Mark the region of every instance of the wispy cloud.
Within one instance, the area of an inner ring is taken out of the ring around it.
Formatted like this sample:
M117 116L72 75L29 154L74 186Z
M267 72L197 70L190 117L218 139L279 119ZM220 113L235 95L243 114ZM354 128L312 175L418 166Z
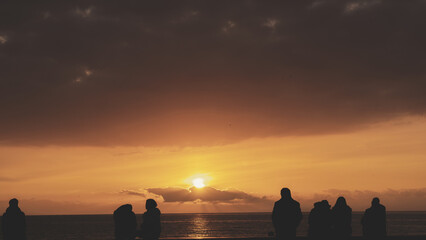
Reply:
M20 179L14 178L4 177L0 177L0 182L13 182L20 181Z
M4 44L8 41L7 36L3 35L0 35L0 44Z
M146 197L146 194L145 193L132 190L123 190L119 192L121 193L119 194L134 195L132 196Z
M279 23L280 22L276 19L272 18L268 18L264 23L263 26L267 27L273 30L275 30L275 29Z
M74 13L78 16L82 17L83 18L87 18L91 16L94 9L94 7L88 7L86 8L76 8L74 11Z
M345 12L348 13L352 13L358 11L367 9L377 5L381 3L381 1L379 0L358 0L356 1L352 1L347 3L345 7Z
M227 21L225 25L222 29L222 31L226 33L230 31L234 28L236 27L236 23L230 20L228 21Z

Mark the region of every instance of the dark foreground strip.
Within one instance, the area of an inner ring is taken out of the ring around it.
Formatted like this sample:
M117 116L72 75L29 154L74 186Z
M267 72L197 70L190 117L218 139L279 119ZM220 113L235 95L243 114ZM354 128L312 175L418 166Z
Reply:
M271 237L267 237L263 238L259 237L247 238L209 238L203 237L199 238L193 237L195 238L162 238L159 240L204 240L202 239L211 240L275 240L275 238ZM387 240L426 240L426 235L424 236L389 236L385 239ZM350 239L354 240L364 240L364 238L360 236L355 236ZM309 240L309 238L307 237L296 237L296 240Z

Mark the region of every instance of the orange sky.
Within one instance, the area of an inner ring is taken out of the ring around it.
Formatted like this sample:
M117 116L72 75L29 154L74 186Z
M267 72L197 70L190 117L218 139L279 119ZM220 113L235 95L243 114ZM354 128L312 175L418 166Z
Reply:
M425 210L425 166L426 118L410 117L371 126L365 130L341 134L295 137L267 138L255 138L233 144L201 147L59 147L55 146L37 147L1 147L0 190L1 208L5 208L7 199L14 197L21 199L23 209L30 214L110 213L120 204L133 203L137 212L143 212L143 202L148 196L158 199L164 212L267 211L271 209L271 201L278 199L280 187L290 187L296 199L300 200L304 210L309 210L314 200L328 199L332 203L339 194L346 196L350 205L356 210L362 210L368 206L370 198L378 195L389 210ZM148 188L165 188L169 187L186 188L191 186L191 177L200 176L206 179L207 185L218 190L230 191L237 190L256 197L265 197L265 200L252 201L244 197L229 202L211 201L164 202L163 197L147 192Z

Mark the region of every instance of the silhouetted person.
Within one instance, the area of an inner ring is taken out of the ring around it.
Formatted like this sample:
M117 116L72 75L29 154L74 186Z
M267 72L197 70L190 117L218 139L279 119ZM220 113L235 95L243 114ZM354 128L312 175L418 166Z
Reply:
M327 200L323 200L323 201L314 203L314 208L310 211L308 223L309 221L308 235L310 239L329 239L330 235L331 227L331 218L330 205L329 205Z
M144 240L155 240L159 238L160 237L161 229L161 222L160 218L161 214L160 210L157 208L157 204L155 200L151 199L147 199L146 202L146 207L147 211L143 214L143 222L141 226L141 235Z
M332 231L334 239L350 239L352 232L351 224L352 216L352 209L348 206L344 197L339 197L336 202L335 206L333 207L331 211L332 219Z
M368 239L384 239L386 236L386 209L380 202L379 198L373 198L371 207L366 210L363 216L361 221L363 228L363 235Z
M137 226L136 217L133 211L132 210L132 205L128 204L125 204L116 209L113 214L115 226L115 239L118 240L132 240L135 238L136 230Z
M308 231L308 235L310 239L318 239L320 234L321 212L321 202L315 202L314 205L314 207L310 212L308 219L308 225L309 223Z
M272 219L277 239L294 239L296 235L296 230L300 223L302 218L302 212L301 214L300 204L296 201L292 199L290 190L287 188L283 188L281 191L281 198L279 201L275 202L273 211L272 215Z
M3 215L2 220L2 224L3 240L26 240L26 223L24 211L23 213L18 206L18 200L14 198L9 201L9 206L6 211Z

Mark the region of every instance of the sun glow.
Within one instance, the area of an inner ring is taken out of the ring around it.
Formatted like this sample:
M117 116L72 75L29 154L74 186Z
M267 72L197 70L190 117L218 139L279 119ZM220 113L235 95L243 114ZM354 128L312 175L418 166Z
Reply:
M192 181L193 185L197 188L201 188L205 187L204 179L202 178L197 178Z

